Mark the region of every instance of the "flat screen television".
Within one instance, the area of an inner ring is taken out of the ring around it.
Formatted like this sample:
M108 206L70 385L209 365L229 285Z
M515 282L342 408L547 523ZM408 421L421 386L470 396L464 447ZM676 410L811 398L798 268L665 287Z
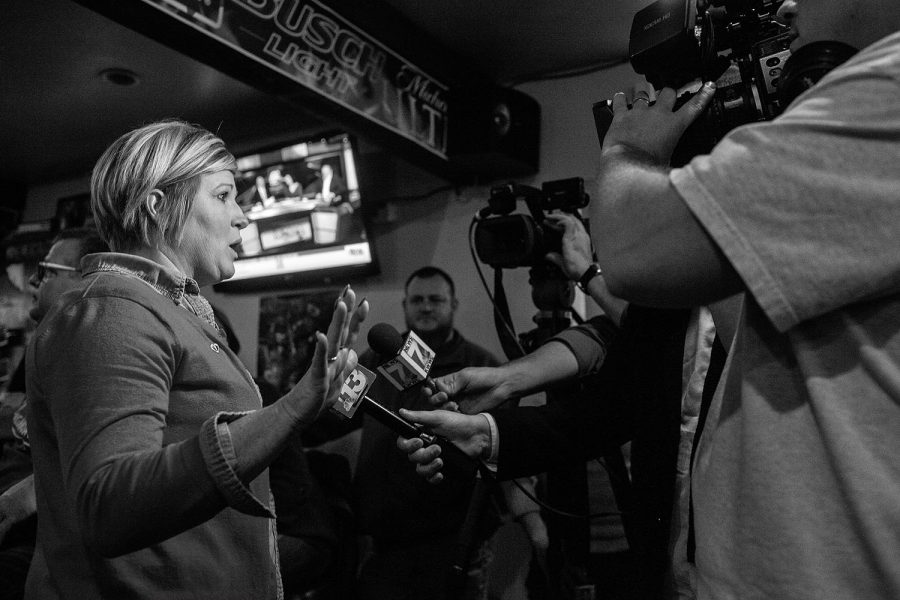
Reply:
M250 223L244 230L233 277L214 286L215 291L228 292L255 291L263 289L291 287L301 283L342 283L348 277L375 273L378 269L373 247L362 209L362 200L357 167L358 154L354 139L346 133L334 133L262 150L255 153L237 157L238 171L236 175L237 199Z

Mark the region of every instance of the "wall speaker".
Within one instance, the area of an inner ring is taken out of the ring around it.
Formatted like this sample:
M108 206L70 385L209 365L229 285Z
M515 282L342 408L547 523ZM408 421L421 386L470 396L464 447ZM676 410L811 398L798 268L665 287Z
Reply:
M456 89L451 91L449 109L448 154L451 166L462 175L474 175L490 178L517 176L532 174L538 171L540 131L540 107L536 100L517 90L495 86L487 89Z

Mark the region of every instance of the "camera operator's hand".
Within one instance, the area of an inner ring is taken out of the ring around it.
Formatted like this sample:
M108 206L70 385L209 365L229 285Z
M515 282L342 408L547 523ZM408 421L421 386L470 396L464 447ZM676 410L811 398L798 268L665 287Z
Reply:
M500 367L468 367L454 373L434 379L437 390L433 390L429 400L432 405L447 410L456 410L468 414L473 414L497 407L510 399L512 389L509 375L505 365Z
M591 240L581 221L575 215L568 213L550 213L545 216L548 226L563 232L561 248L561 253L553 252L547 254L546 259L560 268L569 280L577 281L593 261L592 256Z
M688 126L702 114L715 93L715 83L708 82L682 106L676 111L672 112L676 101L676 91L670 88L665 88L659 92L655 103L651 106L646 92L638 91L629 108L624 91L616 93L612 100L613 119L603 141L603 152L619 146L643 154L659 167L668 167L674 149Z
M563 227L564 231L562 240L561 253L549 253L546 258L558 266L569 280L577 281L592 263L592 254L591 240L581 221L573 215L566 213L545 215L551 227ZM621 322L622 317L627 307L627 302L611 294L601 276L593 279L588 285L585 291L618 326Z
M425 411L411 411L400 408L400 415L405 419L424 426L432 432L450 440L471 458L489 457L491 449L490 425L484 415L465 415L461 413L441 410ZM401 437L396 440L398 448L407 453L410 461L416 463L416 472L431 483L438 483L443 480L442 468L444 460L440 458L441 448L436 444L426 446L420 438L405 439Z

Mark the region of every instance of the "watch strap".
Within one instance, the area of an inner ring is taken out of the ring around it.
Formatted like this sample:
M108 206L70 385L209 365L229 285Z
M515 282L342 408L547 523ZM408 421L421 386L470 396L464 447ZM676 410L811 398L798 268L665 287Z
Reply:
M602 273L601 269L596 263L592 263L585 271L578 280L577 284L583 292L587 293L587 288L591 280Z

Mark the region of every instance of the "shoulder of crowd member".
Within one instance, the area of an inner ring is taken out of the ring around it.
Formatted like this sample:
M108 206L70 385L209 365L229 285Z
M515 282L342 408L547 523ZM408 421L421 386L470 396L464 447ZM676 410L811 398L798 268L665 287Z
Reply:
M619 329L610 317L602 315L590 319L582 324L568 328L549 339L564 344L575 357L578 363L578 376L583 376L597 371L602 365L606 356L608 349L619 335Z

